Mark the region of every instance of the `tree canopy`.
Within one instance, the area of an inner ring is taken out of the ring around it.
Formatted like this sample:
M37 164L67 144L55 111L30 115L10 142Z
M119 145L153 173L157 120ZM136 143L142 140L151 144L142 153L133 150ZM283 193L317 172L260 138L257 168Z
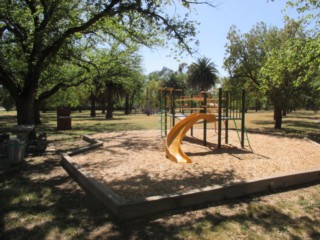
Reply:
M315 34L311 31L305 29L303 20L297 21L287 19L284 28L280 29L273 27L267 28L265 23L260 23L251 29L248 33L242 34L233 26L228 35L227 54L225 59L224 66L230 73L230 82L240 82L245 86L249 86L253 84L256 86L252 90L268 95L270 102L273 104L275 112L275 128L281 128L282 117L282 111L297 106L298 101L306 103L304 97L314 91L310 86L316 86L315 81L318 81L320 61L319 34Z
M60 0L49 0L45 1L39 0L2 0L0 4L0 82L9 92L16 101L18 124L34 124L35 102L39 99L39 95L44 91L39 89L43 87L47 88L50 86L58 88L63 85L62 82L66 83L65 79L52 83L52 79L47 78L49 72L54 72L57 66L66 61L76 66L81 65L86 65L86 58L82 54L83 49L93 48L111 41L116 41L129 46L132 42L149 46L157 44L163 44L173 41L182 49L192 52L191 43L194 39L196 33L195 28L195 23L186 16L179 16L175 14L168 14L170 8L175 8L177 4L189 9L191 3L204 3L200 1L148 1L137 1L103 0L99 1L83 0L78 1Z

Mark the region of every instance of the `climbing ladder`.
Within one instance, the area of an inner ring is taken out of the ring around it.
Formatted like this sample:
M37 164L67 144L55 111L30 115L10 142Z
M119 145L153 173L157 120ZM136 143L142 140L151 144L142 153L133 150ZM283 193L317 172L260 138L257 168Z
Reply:
M158 123L158 127L160 130L160 136L161 138L165 138L166 136L166 130L167 128L166 123L167 125L166 120L165 113L166 115L166 110L160 110L159 113Z

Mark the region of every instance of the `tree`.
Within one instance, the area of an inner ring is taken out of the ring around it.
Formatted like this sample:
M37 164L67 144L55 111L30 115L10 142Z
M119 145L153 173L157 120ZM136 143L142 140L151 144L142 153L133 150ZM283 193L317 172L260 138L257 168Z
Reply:
M253 27L248 33L242 34L234 25L230 29L227 38L230 42L226 44L226 56L224 60L224 67L228 72L232 80L237 81L241 81L243 85L248 81L254 84L259 87L261 83L259 82L261 81L260 70L266 60L267 54L270 49L274 43L273 42L275 38L277 29L273 27L267 28L266 23L260 22Z
M145 89L143 101L141 102L141 106L144 106L145 110L152 112L156 111L154 110L158 108L159 108L159 88L161 83L161 79L154 73L150 73L148 77L148 79L146 83L146 87Z
M207 90L215 84L218 79L218 69L217 71L215 64L208 58L204 57L203 58L199 58L196 62L191 64L189 67L187 75L187 81L191 87L195 88L198 92L202 90Z
M37 0L3 0L0 4L0 83L9 91L11 96L15 99L18 124L35 124L35 103L38 99L39 87L48 85L44 72L49 69L54 69L54 63L58 62L69 56L74 54L75 50L88 45L97 45L104 42L108 39L116 39L125 44L130 40L148 46L161 43L165 39L174 40L182 48L191 52L189 42L195 34L194 22L178 16L171 16L164 11L171 6L171 1L123 1L115 0L89 1L49 0L45 1ZM183 7L189 8L189 1L182 1ZM54 85L59 89L59 83ZM201 1L194 1L195 4Z
M85 65L91 65L86 61L78 59L74 56L73 57L69 56L67 61L58 58L59 60L51 63L51 67L44 70L42 74L42 78L46 80L44 85L42 80L39 82L39 86L37 96L34 102L34 124L41 124L40 115L40 108L46 105L44 102L48 102L48 99L60 99L54 96L56 94L65 94L61 92L69 89L67 88L72 88L77 87L79 91L79 86L90 78L89 67ZM70 105L68 102L61 102L58 106L65 106ZM52 107L55 104L48 104Z
M268 91L272 98L275 111L275 128L281 129L282 118L282 112L286 112L287 109L291 108L295 100L299 99L295 92L300 92L299 89L306 82L311 83L318 72L320 65L320 34L315 39L313 36L309 36L304 30L300 22L288 21L285 27L279 33L279 45L269 52L267 60L261 70L263 76L263 86L262 90Z
M125 94L125 114L127 115L131 114L135 103L136 103L136 107L138 105L142 98L142 95L144 87L144 78L141 74L137 74L134 76L132 76L131 81L126 85Z
M70 107L74 108L78 106L79 106L79 100L77 96L77 90L75 87L71 87L67 89L61 89L55 94L51 96L48 100L50 103L49 105L47 102L47 107L53 108L64 107Z
M266 28L265 24L261 23L256 26L246 34L242 34L232 28L229 33L228 38L230 42L227 46L227 56L224 63L225 68L230 72L230 81L236 81L245 86L253 83L259 92L267 95L274 107L275 128L280 129L282 122L282 113L293 106L298 99L297 91L301 94L301 86L308 81L311 81L311 77L315 74L315 70L319 68L319 36L309 35L303 27L301 21L295 21L287 19L284 29L278 29L274 27Z
M306 23L308 24L313 22L313 30L315 33L319 32L320 22L320 2L316 0L288 0L286 5L286 9L291 8L295 8L298 13L300 14L304 14L303 17L304 21L308 22Z
M142 71L140 66L141 62L140 57L136 53L138 49L136 45L128 46L124 46L118 42L110 43L110 48L102 48L94 50L87 54L87 62L91 64L85 68L89 68L90 74L85 84L89 94L89 98L91 105L91 110L90 117L96 117L96 104L99 104L105 114L105 108L108 98L107 89L107 85L112 88L112 82L124 85L121 92L121 96L127 93L129 97L133 95L129 93L133 88L135 79L139 78L138 74ZM121 78L121 81L115 79Z

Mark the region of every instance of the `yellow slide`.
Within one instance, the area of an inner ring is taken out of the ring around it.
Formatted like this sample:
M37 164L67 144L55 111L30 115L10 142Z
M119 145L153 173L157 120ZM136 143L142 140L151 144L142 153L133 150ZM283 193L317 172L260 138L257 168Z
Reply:
M190 158L183 152L181 148L181 144L182 140L189 129L198 121L202 119L207 121L210 122L216 122L217 120L214 114L193 113L185 118L179 122L172 128L167 137L166 142L166 157L175 162L182 163L190 163L192 162Z

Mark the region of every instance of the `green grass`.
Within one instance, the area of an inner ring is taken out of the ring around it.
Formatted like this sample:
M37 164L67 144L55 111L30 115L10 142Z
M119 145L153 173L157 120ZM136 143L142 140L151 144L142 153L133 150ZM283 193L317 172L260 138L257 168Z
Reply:
M36 127L38 133L44 132L47 133L49 139L57 146L59 151L71 150L71 146L77 147L74 141L79 141L82 135L108 131L140 130L154 129L158 129L158 119L157 115L152 115L148 117L144 114L129 115L125 115L121 112L114 112L114 118L110 120L106 120L104 114L98 113L96 117L90 117L90 111L83 111L82 113L74 112L72 114L72 130L57 130L57 117L56 112L47 112L41 114L42 125ZM10 112L0 111L0 133L10 133L10 128L16 125L16 113L12 111Z
M275 134L285 134L286 136L299 137L307 137L311 139L320 143L320 112L316 113L312 111L304 111L300 110L300 111L293 112L288 115L283 117L282 130L275 130L274 128L273 115L273 111L264 111L256 113L254 112L249 112L246 116L246 125L249 130L257 131L266 133Z
M39 156L29 156L22 165L8 167L0 161L0 239L320 239L320 185L311 186L266 196L257 196L236 201L227 202L219 206L211 204L201 206L196 209L190 209L176 210L164 213L148 218L138 219L125 222L119 222L112 218L101 204L87 196L60 166L60 158L58 154ZM72 113L72 123L73 129L68 131L56 131L56 115L53 111L42 115L44 124L37 129L49 133L49 139L56 147L58 151L66 151L81 145L80 135L108 131L157 129L157 116L134 115L126 117L117 111L113 120L105 120L103 115L99 115L95 118L88 117L90 112L86 111L82 113ZM320 115L305 111L298 111L284 118L283 130L277 131L273 130L272 112L247 113L247 127L249 131L259 131L266 134L281 134L296 137L308 136L318 141L320 134ZM15 113L0 111L0 132L8 132L9 128L15 124Z

